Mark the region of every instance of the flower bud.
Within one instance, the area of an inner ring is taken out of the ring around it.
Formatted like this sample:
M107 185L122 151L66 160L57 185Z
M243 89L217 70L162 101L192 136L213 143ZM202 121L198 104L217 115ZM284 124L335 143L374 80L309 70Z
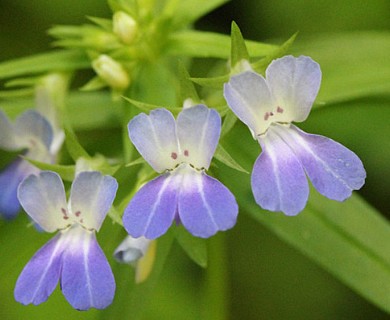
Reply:
M124 89L128 87L130 82L129 76L127 72L122 65L110 57L110 56L102 54L96 59L92 62L92 66L95 71L101 79L105 81L109 86L115 89Z
M113 31L120 39L124 44L131 45L134 41L137 35L138 31L138 25L136 21L129 15L122 11L118 11L114 13L113 18Z

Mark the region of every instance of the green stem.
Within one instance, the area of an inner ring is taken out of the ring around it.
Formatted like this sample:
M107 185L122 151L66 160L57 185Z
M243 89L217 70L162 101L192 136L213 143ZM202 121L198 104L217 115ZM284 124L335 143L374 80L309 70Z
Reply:
M228 319L229 311L228 307L229 303L229 283L228 279L229 277L227 267L227 255L225 243L225 234L220 233L210 239L209 243L208 252L209 259L208 262L208 266L206 270L204 302L202 319L219 320L223 320Z

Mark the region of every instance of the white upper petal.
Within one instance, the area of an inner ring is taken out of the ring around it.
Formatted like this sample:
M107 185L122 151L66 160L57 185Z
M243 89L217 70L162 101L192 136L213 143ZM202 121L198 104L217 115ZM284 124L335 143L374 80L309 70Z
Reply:
M56 172L44 171L37 176L31 175L21 182L18 189L18 198L22 206L28 215L43 228L46 232L52 232L58 229L64 228L73 222L72 221L68 214L64 186L60 177Z
M79 223L89 229L99 230L104 219L114 200L118 185L115 179L110 176L103 176L100 172L94 171L90 171L88 172L82 172L77 175L72 185L70 199L72 218Z
M12 124L9 120L8 118L2 110L0 110L0 148L11 151L17 150L23 147L17 144L14 128Z
M243 122L257 135L264 133L270 124L270 120L265 118L265 114L273 108L273 104L270 91L266 81L261 75L251 71L247 71L231 77L229 82L224 85L224 96L229 106L239 119Z
M296 58L292 56L286 56L279 59L274 60L269 66L266 71L266 80L271 91L275 104L274 108L279 108L284 112L279 114L275 121L281 122L304 121L307 117L311 109L313 103L318 93L321 81L321 71L319 65L309 57L303 56Z
M221 127L221 119L217 111L210 109L203 105L198 105L183 110L178 116L177 121L177 132L179 140L182 160L193 165L197 168L208 168L218 143Z
M162 172L165 170L174 168L178 162L179 149L176 131L176 123L172 113L165 109L156 109L151 112L149 116L143 113L139 114L130 121L128 125L129 137L139 152L150 165L158 172Z

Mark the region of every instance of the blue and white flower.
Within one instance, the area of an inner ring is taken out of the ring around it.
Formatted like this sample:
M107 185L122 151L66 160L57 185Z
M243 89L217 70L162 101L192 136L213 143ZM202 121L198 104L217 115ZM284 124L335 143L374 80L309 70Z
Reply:
M115 291L115 281L109 264L96 239L95 233L99 230L106 215L113 202L117 188L117 183L115 179L95 171L83 172L78 173L71 187L70 198L67 203L63 182L57 173L43 170L39 175L30 175L20 185L18 191L18 197L21 204L28 215L47 232L59 231L57 235L53 238L36 253L25 267L17 281L14 294L17 301L24 304L39 304L45 301L54 290L60 280L62 291L65 297L74 308L80 310L86 310L93 307L99 309L105 308L112 302Z
M217 180L209 176L204 171L208 169L219 139L221 127L221 119L217 112L202 105L198 105L182 110L178 116L176 122L171 112L165 109L157 109L152 111L149 116L142 113L133 118L128 125L129 135L131 140L137 149L154 170L163 174L144 185L135 195L124 212L123 220L125 228L131 236L137 238L143 236L149 239L154 239L165 233L174 220L181 223L192 234L199 237L210 237L220 230L226 230L233 227L236 221L238 209L235 199L231 192Z
M29 110L17 117L14 123L11 123L5 114L0 109L0 148L9 151L15 151L24 150L24 155L31 159L43 162L51 162L52 158L50 151L50 147L53 140L53 131L49 122L39 113L33 110ZM39 170L25 160L18 158L5 168L0 174L0 188L2 191L0 194L0 215L7 219L11 219L15 217L20 210L20 205L17 196L17 188L20 182L26 177L31 174L37 174Z
M256 201L262 208L273 211L281 211L288 215L295 215L304 209L309 196L309 189L306 174L316 189L323 195L331 199L342 201L350 196L353 190L359 189L363 186L366 175L362 162L354 153L340 144L326 137L306 133L290 123L304 121L307 117L319 90L321 79L321 71L319 65L310 58L303 56L296 58L289 55L272 62L267 69L265 78L252 71L247 71L231 77L230 81L224 85L224 96L229 106L239 119L247 125L262 147L262 152L255 163L251 178L252 190Z

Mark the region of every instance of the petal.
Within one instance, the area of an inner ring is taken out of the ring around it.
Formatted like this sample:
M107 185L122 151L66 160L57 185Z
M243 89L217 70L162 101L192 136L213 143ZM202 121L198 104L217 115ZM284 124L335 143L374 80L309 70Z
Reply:
M47 148L45 149L49 149L53 138L53 131L51 126L47 119L43 117L40 113L34 110L28 110L25 112L16 119L14 127L19 143L25 147L34 147L38 144L41 144Z
M270 91L264 78L260 75L251 71L247 71L232 77L229 82L224 85L224 96L229 106L239 119L243 122L257 135L264 133L269 126L269 122L264 117L265 113L273 109L273 104Z
M297 157L287 144L278 136L274 125L272 125L264 138L259 139L262 146L262 152L255 162L251 178L252 190L257 204L263 208L272 211L281 211L288 215L296 215L305 208L309 193L308 183L302 166Z
M115 250L114 257L118 262L123 263L130 264L135 262L145 255L147 251L152 240L150 240L144 237L134 238L130 236L126 236L126 237Z
M19 201L17 197L17 190L20 183L24 178L31 174L35 174L39 172L39 170L26 161L22 159L18 158L3 170L0 174L0 215L7 219L15 218L17 214L21 209Z
M362 162L357 155L342 145L326 137L305 133L293 125L290 129L284 129L281 136L288 142L302 163L314 187L323 195L334 200L342 201L349 197L353 190L358 190L363 186L366 175Z
M99 230L104 219L114 200L118 186L117 182L112 176L103 176L100 172L94 171L87 172L80 172L76 177L72 185L70 199L71 210L74 215L73 218L89 229Z
M178 142L176 134L176 124L173 115L167 109L156 109L151 112L149 116L143 113L136 116L130 121L128 125L129 137L139 152L150 165L158 172L163 172L164 170L174 168L177 163L176 159L178 154Z
M229 229L235 225L238 213L238 206L232 193L221 183L217 180L203 173L190 169L183 178L183 182L181 186L179 198L179 212L180 220L187 230L195 236L206 238L214 235L217 231L221 231Z
M144 185L135 195L130 202L123 215L123 223L126 230L131 236L137 238L143 236L149 239L154 239L160 236L166 232L172 223L177 209L177 183L172 175L168 173L158 177Z
M183 110L178 116L177 121L177 131L182 155L187 163L189 162L197 168L208 168L218 143L221 127L221 119L217 111L210 109L203 105L198 105Z
M313 103L318 93L321 81L321 71L319 65L309 57L303 56L296 58L292 56L286 56L279 59L274 60L269 66L266 71L266 76L267 82L277 105L284 112L278 117L277 121L281 122L304 121L307 117L311 109Z
M61 286L63 294L72 307L79 310L87 310L91 308L103 309L110 305L114 297L115 291L115 280L110 266L104 254L96 240L95 233L87 231L81 227L76 227L66 232L69 239L69 245L63 256L63 263L61 275Z
M22 148L18 143L16 140L16 136L13 125L12 124L9 120L5 113L1 110L0 111L0 148L6 150L10 151L14 151Z
M67 209L64 186L60 177L57 173L49 171L43 171L38 176L32 175L23 180L18 189L18 198L22 206L28 215L43 228L46 232L52 232L58 229L65 228L70 222L66 209Z
M15 299L19 302L26 305L31 303L37 305L47 300L56 287L59 279L61 268L61 260L63 252L65 248L62 236L59 234L52 239L37 252L28 263L23 270L18 279L14 291Z

